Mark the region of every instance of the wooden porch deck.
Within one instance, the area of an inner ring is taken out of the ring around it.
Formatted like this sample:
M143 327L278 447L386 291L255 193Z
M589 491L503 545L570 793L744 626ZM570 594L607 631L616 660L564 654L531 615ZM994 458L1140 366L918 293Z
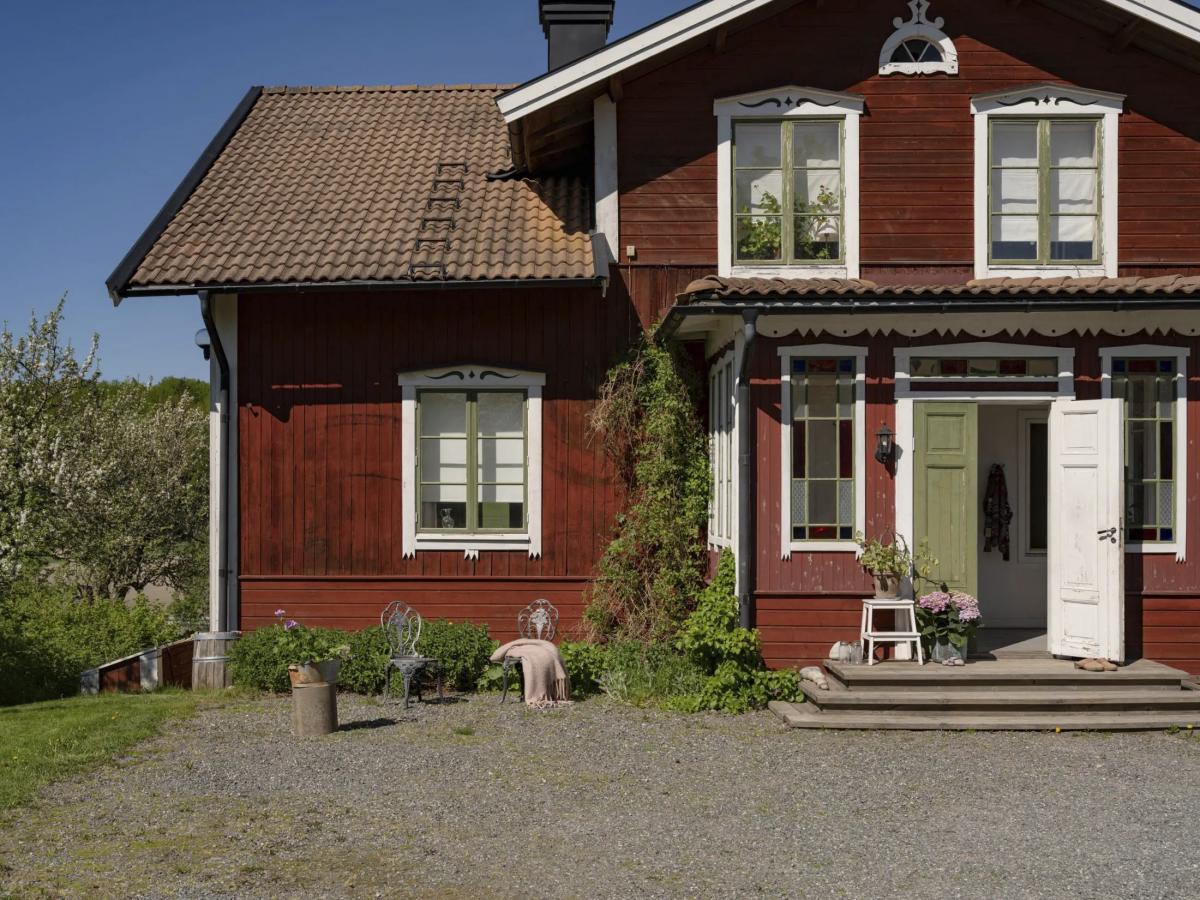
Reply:
M1139 660L1114 672L1090 673L1076 669L1072 661L1052 659L973 660L960 667L890 661L868 666L826 661L830 689L824 691L805 681L806 703L773 703L770 708L789 726L799 728L931 730L1150 730L1200 727L1200 688L1187 673L1153 661Z

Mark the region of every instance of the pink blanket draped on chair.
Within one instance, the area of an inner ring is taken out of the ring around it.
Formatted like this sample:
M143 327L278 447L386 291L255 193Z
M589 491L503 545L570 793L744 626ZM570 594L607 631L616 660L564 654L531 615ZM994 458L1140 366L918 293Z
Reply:
M570 683L558 647L547 641L528 639L519 639L500 646L491 656L491 662L499 663L507 657L520 659L523 668L525 702L530 706L540 708L570 704Z

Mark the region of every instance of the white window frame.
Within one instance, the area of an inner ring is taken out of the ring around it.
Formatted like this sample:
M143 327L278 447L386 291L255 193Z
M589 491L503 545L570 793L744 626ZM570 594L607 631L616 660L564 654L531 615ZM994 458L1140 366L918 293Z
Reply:
M975 124L974 193L975 275L977 279L1004 277L1116 277L1118 273L1118 136L1119 118L1123 111L1126 96L1056 84L1035 84L1019 88L975 96L970 103ZM1012 117L1042 119L1087 118L1100 120L1101 139L1098 143L1100 175L1100 264L994 265L990 263L990 216L989 201L990 157L990 121Z
M712 490L710 496L708 544L712 549L733 547L737 535L738 453L738 422L736 392L736 353L730 349L710 367L709 380L710 413L709 418L710 462L712 473ZM732 475L728 483L723 481L721 475L726 469ZM720 389L723 378L727 389L723 393Z
M858 278L860 273L860 119L864 109L864 98L860 95L827 91L799 86L785 86L776 89L719 99L714 104L718 136L718 270L722 277L819 278ZM733 167L733 131L735 122L755 119L778 120L830 120L843 122L843 262L831 264L751 266L734 264Z
M855 485L855 533L866 533L866 364L868 349L862 346L823 344L784 346L777 351L781 361L781 551L783 560L789 560L794 553L817 552L845 552L859 554L861 548L852 540L792 541L792 473L791 469L793 432L792 409L792 363L794 359L838 357L855 359L854 435L856 445L853 463L853 477Z
M398 383L402 390L402 493L403 497L402 532L402 550L404 558L414 558L416 553L426 551L463 551L467 559L478 559L480 551L527 551L530 558L540 558L542 554L542 509L543 391L546 379L544 374L479 364L465 364L398 374ZM466 391L525 391L527 398L527 529L525 533L476 534L459 532L426 532L418 530L417 453L417 423L418 391L425 389L459 389Z
M1137 345L1104 347L1100 349L1102 380L1102 398L1112 399L1112 365L1114 358L1158 358L1175 360L1176 397L1175 448L1175 515L1174 541L1149 543L1126 542L1125 551L1147 555L1162 554L1174 554L1178 563L1186 562L1187 532L1187 488L1188 472L1187 401L1189 348L1177 346L1141 344ZM1124 414L1121 422L1124 428Z
M908 4L912 12L912 18L906 22L901 16L894 19L893 24L896 30L885 43L881 51L879 61L879 72L880 76L939 74L957 75L959 68L957 51L953 42L942 30L945 23L941 16L931 21L927 17L930 0L909 0ZM940 48L943 60L931 62L892 62L892 55L900 45L912 39L923 39Z

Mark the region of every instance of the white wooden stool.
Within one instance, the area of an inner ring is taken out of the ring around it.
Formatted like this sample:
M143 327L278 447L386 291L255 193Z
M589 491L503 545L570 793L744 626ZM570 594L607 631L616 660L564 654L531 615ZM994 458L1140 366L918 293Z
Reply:
M861 637L865 654L869 665L874 665L874 643L879 642L888 642L898 645L911 642L915 647L916 657L922 666L925 662L915 615L915 604L914 600L898 599L868 598L864 600L861 624ZM874 613L881 610L898 612L898 620L895 631L876 631L874 624Z

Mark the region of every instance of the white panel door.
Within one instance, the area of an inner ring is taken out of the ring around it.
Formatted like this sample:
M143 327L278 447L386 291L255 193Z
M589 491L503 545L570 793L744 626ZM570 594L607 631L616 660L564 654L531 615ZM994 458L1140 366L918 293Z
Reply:
M1050 525L1048 539L1048 622L1051 653L1068 657L1097 657L1118 661L1124 660L1124 622L1123 453L1122 400L1086 401L1062 400L1052 403L1050 419Z

